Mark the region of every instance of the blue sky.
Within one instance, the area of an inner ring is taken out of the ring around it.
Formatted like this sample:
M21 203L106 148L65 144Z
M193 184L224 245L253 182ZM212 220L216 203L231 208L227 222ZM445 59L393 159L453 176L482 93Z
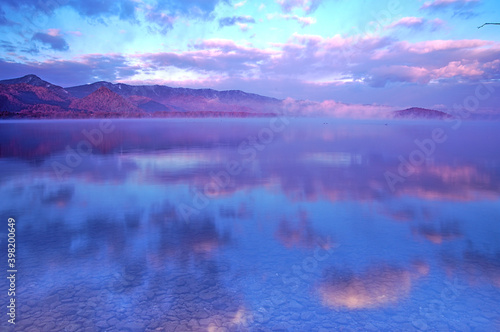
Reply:
M275 97L351 103L431 107L447 109L460 102L481 83L500 89L500 26L476 27L486 22L500 22L499 2L492 0L407 0L371 1L339 0L270 0L266 1L198 0L122 0L118 1L48 0L0 0L0 80L33 73L54 84L70 86L102 80L135 84L160 84L198 88L237 89ZM495 110L500 100L491 98L482 102L481 109Z

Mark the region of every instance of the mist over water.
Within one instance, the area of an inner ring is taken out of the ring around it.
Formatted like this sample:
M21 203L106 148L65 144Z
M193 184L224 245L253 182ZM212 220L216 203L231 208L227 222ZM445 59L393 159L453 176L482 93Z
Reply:
M16 218L17 306L16 331L112 331L117 330L214 331L488 331L500 330L500 159L499 123L473 121L460 124L443 121L356 121L326 119L273 118L269 119L216 119L16 121L0 123L0 214L6 224L9 217ZM1 247L6 247L6 226L2 233ZM0 294L7 294L7 283L0 283ZM11 329L5 318L0 321L1 329ZM0 261L7 262L6 249L0 251Z

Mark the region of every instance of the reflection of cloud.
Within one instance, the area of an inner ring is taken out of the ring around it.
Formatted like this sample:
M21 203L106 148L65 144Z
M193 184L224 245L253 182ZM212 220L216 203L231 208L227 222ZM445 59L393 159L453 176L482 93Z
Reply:
M428 166L424 169L425 168L415 168L416 174L422 174L422 173L438 177L442 182L447 183L463 183L480 182L486 184L488 184L491 178L485 175L486 174L480 172L476 167L469 165L458 166L442 165L434 165L432 166Z
M74 192L74 187L72 186L65 186L67 187L62 187L53 192L45 192L42 197L41 199L42 203L47 204L55 204L61 206L65 205L72 199Z
M414 233L423 237L435 244L441 244L445 241L449 241L454 240L463 236L460 230L457 222L451 223L447 222L443 222L438 225L428 224L422 224L414 229Z
M311 153L303 155L303 159L308 162L315 162L319 164L323 164L331 166L342 167L349 167L353 165L357 165L361 164L362 160L362 156L359 154L355 154L344 152L330 152L328 153L322 152L318 153Z
M329 240L318 234L311 226L306 212L302 211L299 214L299 224L294 228L288 220L284 219L281 221L275 234L276 238L287 248L295 247L302 248L313 248L319 245L323 247L329 247L330 245Z
M402 206L399 205L395 207L385 205L380 209L380 213L389 217L393 220L399 222L409 222L417 220L431 221L433 217L433 213L430 209L423 207L419 207L410 205L406 205Z
M407 208L392 210L386 208L381 211L381 213L390 217L395 221L406 222L415 220L416 216L416 214L415 210L409 207Z
M251 217L252 215L252 211L249 207L246 202L241 202L237 210L231 206L222 206L220 207L219 212L220 216L224 218L234 218L239 220L243 219L247 219Z
M403 195L407 195L425 200L434 201L461 201L463 202L481 200L497 200L499 196L498 193L487 191L476 190L473 188L457 188L452 186L440 188L439 187L433 188L426 188L421 185L417 186L410 186L406 189L400 190L397 194Z
M328 273L325 279L318 288L321 297L325 305L334 308L360 309L381 307L399 302L403 298L409 295L414 280L419 277L428 273L428 266L423 263L415 263L412 270L408 270L385 265L378 265L370 268L359 274L348 272L335 270Z
M469 250L464 253L462 258L452 257L454 256L445 256L443 261L448 272L454 274L464 274L467 279L472 286L494 285L496 287L500 288L500 252L492 254L487 254L477 251Z
M428 165L424 167L416 167L413 175L415 182L409 181L402 186L401 189L397 190L398 194L405 194L424 199L433 200L442 200L467 201L481 199L498 199L498 186L495 184L499 181L495 177L495 173L490 172L486 169L475 165L466 164L460 165L438 164L440 165Z
M398 173L398 154L407 155L415 146L393 143L402 135L397 126L381 126L376 121L370 126L321 124L308 119L303 125L290 128L261 151L255 148L256 158L251 165L242 163L244 156L238 153L238 144L259 132L264 122L238 122L231 120L231 125L223 128L219 122L209 121L170 126L165 130L166 123L161 121L141 126L127 122L115 122L117 130L106 135L101 144L92 147L94 157L84 157L81 164L71 170L71 176L83 178L90 183L110 179L119 183L138 177L145 183L173 185L184 184L203 192L204 186L213 182L216 175L227 171L227 163L232 160L240 163L242 171L230 178L229 184L218 192L218 196L261 187L271 190L276 189L293 200L315 201L324 199L331 201L348 200L367 201L380 200L393 195L397 197L409 196L429 200L472 201L480 199L498 199L500 194L497 149L496 142L478 149L483 156L475 163L453 157L447 151L463 150L462 157L474 156L477 152L475 148L462 149L465 145L475 147L494 133L488 128L475 129L467 137L467 142L459 138L448 143L439 158L415 169L414 173L396 186L396 192L391 192L382 174L388 170ZM1 158L42 161L39 168L29 168L36 172L56 175L51 165L54 160L66 165L66 145L75 149L81 141L86 139L81 130L93 130L99 123L81 122L69 127L52 125L45 127L27 123L16 128L5 125L0 132ZM397 220L412 220L414 216L402 206L388 213ZM24 172L21 168L9 167L1 174L10 176Z
M203 260L212 255L216 250L230 241L229 234L225 233L220 235L213 221L208 219L192 220L189 224L183 223L172 206L167 205L163 213L160 211L151 215L151 221L157 226L157 234L159 234L158 253L159 257L154 257L161 260L165 256L173 257L182 261L187 257L192 257Z
M203 151L189 151L191 152L183 151L171 152L156 154L127 154L120 156L120 159L124 161L132 161L142 170L150 169L168 171L176 171L183 170L190 168L202 167L209 164L217 163L217 158L214 158L214 154L203 153Z

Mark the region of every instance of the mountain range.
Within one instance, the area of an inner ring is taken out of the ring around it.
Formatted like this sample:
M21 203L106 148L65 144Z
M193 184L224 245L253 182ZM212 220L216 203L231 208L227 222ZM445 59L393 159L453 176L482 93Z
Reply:
M244 92L239 90L220 91L209 89L174 88L160 85L146 85L136 86L119 83L115 84L103 81L89 84L65 88L47 82L35 75L27 75L23 77L0 81L0 118L95 118L118 117L198 117L208 116L213 117L225 116L232 117L271 116L284 110L285 104L282 100ZM443 112L418 108L412 108L405 110L393 112L391 117L400 118L424 118L443 119L450 116Z
M416 107L413 107L408 109L396 111L394 113L394 118L418 119L439 119L443 120L445 119L452 118L452 116L444 112Z

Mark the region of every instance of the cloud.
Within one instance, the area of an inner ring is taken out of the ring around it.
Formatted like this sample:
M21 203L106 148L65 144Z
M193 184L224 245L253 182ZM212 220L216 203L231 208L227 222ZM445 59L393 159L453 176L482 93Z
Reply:
M258 62L267 62L274 52L236 44L233 40L219 39L210 39L201 41L193 45L194 50L176 53L172 52L149 53L135 56L136 59L142 62L142 67L153 71L161 68L174 67L192 71L196 73L215 72L223 76L228 75L239 77L249 76L253 75L258 68Z
M181 1L169 0L158 0L156 4L153 8L157 11L164 11L169 13L174 14L205 19L209 19L211 14L213 13L217 5L221 3L229 4L229 0L185 0Z
M66 32L75 36L80 37L84 34L80 31L76 30L77 31L67 31L69 32Z
M51 1L29 0L5 0L6 4L17 10L22 10L30 9L35 11L38 13L44 13L48 15L52 14L57 8L67 7L71 8L82 16L92 18L113 17L117 17L122 20L135 20L135 9L136 3L132 0L117 0L111 1L89 0L69 0Z
M117 16L123 20L128 20L135 19L135 4L130 0L109 1L91 0L73 0L66 3L75 10L81 15L90 17L111 16Z
M145 15L153 13L159 14L163 13L170 16L179 16L179 15L206 19L210 18L216 7L221 3L229 4L229 0L185 0L181 1L173 0L154 0L145 2L138 0L111 0L107 1L95 0L59 0L51 1L29 0L4 0L5 4L18 11L25 10L30 10L39 13L44 13L50 16L57 9L65 7L71 8L84 17L102 19L116 17L121 20L136 22L137 20L136 14L140 11L145 13ZM154 21L154 15L148 15L152 17Z
M333 100L325 100L321 102L306 100L297 100L290 98L286 98L283 102L283 107L287 113L308 116L325 116L341 118L353 118L360 119L379 118L390 117L392 113L396 108L390 106L373 104L349 104L343 103Z
M475 9L480 2L480 0L434 0L432 1L428 1L423 4L420 9L423 10L433 11L452 10L455 16L459 16L465 19L468 19L477 15Z
M410 99L416 100L421 91L430 96L429 103L449 105L448 101L454 98L451 88L441 95L433 91L444 91L442 87L469 86L485 80L500 80L500 42L476 39L429 40L421 42L412 42L395 39L395 33L390 37L372 34L358 35L336 35L325 37L317 35L295 33L282 43L255 44L221 39L196 40L181 50L171 50L160 52L125 54L121 56L95 54L64 61L44 61L34 62L7 53L24 46L13 43L1 43L4 65L9 58L11 68L1 75L13 72L32 73L56 78L53 82L91 82L96 80L153 82L170 84L231 89L236 87L251 92L283 98L288 96L313 100L333 99L353 103L381 103L398 99L411 105ZM33 35L34 46L62 50L69 47L64 39L69 31L63 35L57 30L45 30ZM393 28L426 29L435 22L424 17L403 17L389 25ZM249 28L254 21L253 17L236 15L221 18L214 22L222 26L238 25L240 29ZM149 19L165 26L167 31L179 16L171 16L168 10L155 14L151 9ZM295 20L294 14L280 14L271 18ZM26 71L17 69L13 61L24 62ZM59 75L46 75L50 64ZM344 106L336 104L337 109ZM464 94L465 89L458 89Z
M421 9L440 9L454 7L459 7L470 4L476 4L480 1L478 0L436 0L432 1L429 1L424 3L421 7Z
M0 26L10 26L15 25L15 23L11 21L6 18L5 13L2 9L1 7L0 9Z
M406 28L414 30L421 30L426 27L429 27L433 32L444 25L444 21L437 18L433 20L428 20L424 18L420 17L404 17L386 26L386 28L391 29L402 28Z
M410 28L419 29L423 27L426 21L424 18L418 17L404 17L388 25L387 27L391 29L402 27Z
M6 52L12 52L12 53L16 51L16 48L12 42L3 40L0 40L0 48L4 50Z
M118 56L96 55L82 57L70 63L72 68L78 65L88 69L94 77L114 81L139 79L143 81L153 80L162 75L170 75L169 83L176 82L180 85L184 83L217 86L242 86L264 94L271 93L282 97L293 96L297 93L306 97L305 90L316 96L327 96L329 91L340 91L342 87L377 88L398 85L415 87L417 85L426 86L438 83L451 85L476 82L486 79L500 80L500 43L482 40L436 40L413 43L375 36L345 36L337 35L327 38L315 35L304 35L295 33L285 44L270 44L265 48L254 47L251 43L237 43L228 39L212 39L195 41L186 51L158 52ZM43 34L44 38L59 38L59 31L55 30ZM66 62L57 61L51 63L62 68ZM4 48L13 48L12 44L3 44ZM53 48L63 48L58 44L52 43ZM434 99L434 104L443 102Z
M216 7L220 3L228 3L228 0L186 0L182 1L166 0L159 0L152 5L145 5L144 10L146 22L147 21L153 25L148 26L149 32L165 34L173 29L173 25L178 18L183 17L206 20L213 19L213 13Z
M140 68L137 66L129 64L128 59L121 55L110 54L108 55L86 55L70 60L49 60L41 62L26 62L24 63L10 62L0 59L0 72L5 78L20 77L29 74L35 74L52 83L63 86L71 86L89 83L102 80L111 81L116 81L125 77L130 77L136 74Z
M247 0L242 0L244 1L239 2L234 5L234 9L237 9L244 6L246 4Z
M237 24L238 23L242 24L251 23L255 23L255 19L250 16L233 16L231 17L224 17L220 19L219 20L219 27L221 28L227 26L232 26Z
M388 38L366 36L362 38L335 36L326 39L320 36L295 34L288 43L274 46L282 48L280 52L262 65L262 71L279 78L295 79L320 86L330 86L351 84L357 82L372 87L385 87L390 83L427 85L438 82L455 84L459 82L477 82L481 79L500 79L500 60L500 43L480 40L438 40L413 43L396 41Z
M368 82L371 86L378 87L382 87L391 82L406 82L423 84L427 84L433 80L453 78L473 79L480 79L484 72L477 61L452 61L445 66L439 68L431 69L423 67L402 65L398 65L379 67L375 68L369 72L372 75L364 81Z
M372 56L373 62L368 66L364 65L354 69L363 72L364 81L375 87L383 87L392 82L427 84L438 81L451 83L464 82L477 82L482 79L489 79L493 77L500 78L500 72L495 62L500 55L500 44L488 41L478 40L436 40L413 43L403 42L397 42L382 50L377 50Z
M247 24L237 23L237 25L242 32L245 32L253 28Z
M276 2L280 5L283 12L285 13L289 13L295 9L299 9L303 11L308 14L314 12L322 2L324 0L276 0Z
M161 12L151 11L147 13L145 17L149 22L154 23L154 26L149 26L149 32L156 33L165 34L169 31L173 29L173 25L177 19L177 16L172 16Z
M476 39L468 40L434 40L412 43L407 42L403 41L396 44L395 43L396 47L407 51L412 53L423 54L435 52L440 51L445 51L462 50L482 48L483 47L494 44L494 42Z
M62 37L57 33L59 32L54 33L54 31L50 31L47 33L35 33L32 38L32 40L41 42L44 44L48 45L52 49L58 51L65 51L69 50L69 46L63 37Z
M303 27L316 23L316 19L312 17L301 17L297 15L283 14L268 14L267 17L268 20L271 20L277 17L280 18L287 20L294 20L296 21Z

